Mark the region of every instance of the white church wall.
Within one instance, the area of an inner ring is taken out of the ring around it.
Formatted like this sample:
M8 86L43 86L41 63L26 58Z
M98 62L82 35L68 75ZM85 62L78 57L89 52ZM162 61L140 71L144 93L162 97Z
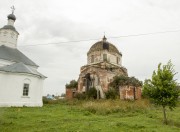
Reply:
M43 85L43 79L36 76L23 74L19 74L7 73L0 72L0 107L9 107L14 106L19 107L26 106L30 106L34 107L35 106L41 107L43 105L42 101ZM24 83L29 83L29 92L28 96L23 96L23 89Z
M16 48L17 47L17 43L18 33L14 31L6 29L2 29L0 32L0 46L3 45L5 45L12 48Z

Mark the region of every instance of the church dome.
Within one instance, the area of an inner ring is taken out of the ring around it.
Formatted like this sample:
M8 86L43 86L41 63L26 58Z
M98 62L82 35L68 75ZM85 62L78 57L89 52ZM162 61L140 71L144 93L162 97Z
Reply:
M11 19L15 21L16 20L16 16L14 14L10 14L6 17L9 19Z
M104 38L100 41L99 41L92 45L90 49L87 54L89 54L93 52L98 51L107 50L112 53L116 53L122 56L121 52L119 52L119 50L112 44L106 41L105 35Z

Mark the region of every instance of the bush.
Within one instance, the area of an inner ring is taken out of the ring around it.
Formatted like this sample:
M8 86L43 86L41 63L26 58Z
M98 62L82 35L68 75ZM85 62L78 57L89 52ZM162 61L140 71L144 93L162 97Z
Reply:
M110 84L111 88L112 87L117 91L119 91L119 86L130 85L137 87L142 86L142 82L138 80L138 79L134 77L130 77L121 75L122 76L116 76L114 77L112 82Z
M47 97L43 97L43 104L57 104L61 101L58 99L54 100L46 98Z
M83 100L86 99L86 94L82 93L76 93L74 97L75 98L79 100Z
M96 88L92 87L94 88L90 88L89 91L88 91L85 93L76 93L74 97L75 98L79 100L90 99L96 99L97 97L97 92Z
M87 93L88 100L89 99L96 99L97 97L97 92L96 88L92 87L92 89L91 87Z
M78 86L78 82L75 80L71 80L69 84L66 84L66 88L77 88Z
M118 95L119 94L115 91L117 90L115 90L111 88L106 92L105 91L106 99L116 99L116 98Z

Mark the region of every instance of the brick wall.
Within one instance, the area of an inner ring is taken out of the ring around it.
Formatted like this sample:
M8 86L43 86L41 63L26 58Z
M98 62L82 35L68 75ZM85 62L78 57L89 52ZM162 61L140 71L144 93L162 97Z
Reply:
M141 89L142 91L141 87L127 86L121 86L119 89L120 95L120 99L124 99L122 100L127 99L133 100L136 99L141 99Z
M66 99L73 99L74 96L76 92L76 89L74 88L66 88Z

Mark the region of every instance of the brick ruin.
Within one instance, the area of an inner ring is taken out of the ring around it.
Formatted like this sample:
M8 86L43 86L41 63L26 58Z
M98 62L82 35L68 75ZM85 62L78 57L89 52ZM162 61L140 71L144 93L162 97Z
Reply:
M102 40L97 42L93 45L91 47L87 54L87 65L81 67L80 70L80 74L78 80L78 87L77 92L79 93L83 93L87 92L90 88L95 87L98 92L100 97L103 98L105 98L105 92L108 91L110 82L114 81L113 80L113 77L116 76L121 75L128 76L127 70L126 68L122 66L122 54L114 45L107 41L106 37L104 36ZM121 99L125 99L128 97L126 96L125 95L130 92L124 92L124 88L121 90L120 91ZM73 93L68 90L68 91L66 94L68 94L67 97L67 98L71 98L73 97L68 97L74 95L69 93ZM134 99L139 99L139 92L138 95ZM131 98L132 97L128 98L131 99Z
M119 87L119 89L120 99L125 100L134 100L141 99L141 89L142 91L141 87L129 86L122 86L124 87Z

